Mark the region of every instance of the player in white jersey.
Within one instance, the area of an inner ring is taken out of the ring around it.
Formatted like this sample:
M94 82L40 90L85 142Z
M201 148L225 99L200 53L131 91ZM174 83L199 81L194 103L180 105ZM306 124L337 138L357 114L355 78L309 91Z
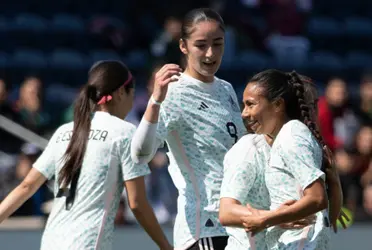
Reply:
M35 163L25 179L0 205L0 222L7 218L30 197L31 197L46 180L56 177L54 192L55 197L51 213L48 218L41 245L42 250L58 249L63 250L76 250L89 249L102 250L111 249L113 239L114 221L121 195L125 184L129 204L137 219L156 243L162 249L172 249L155 217L151 207L146 198L144 176L151 172L146 164L136 164L131 160L130 151L130 143L135 130L135 126L123 120L132 107L134 92L134 81L130 72L125 65L118 61L103 61L95 64L89 72L88 82L82 89L75 103L74 116L74 121L60 126L50 140L45 150Z
M271 141L269 137L263 135L249 134L240 139L225 156L224 165L224 177L221 189L220 211L219 215L221 223L228 228L226 229L230 236L226 249L255 249L263 250L267 249L265 230L252 237L244 231L241 217L248 216L252 214L247 205L251 206L259 210L270 210L270 197L265 182L265 172L266 166L270 158L270 152L271 148L269 144ZM281 227L288 229L304 227L312 223L313 217L311 217L298 221L281 225ZM251 106L243 99L244 109L242 113L243 120L247 120L247 111ZM307 101L313 103L315 97L311 91L309 91ZM293 204L296 201L288 201L281 207ZM248 125L247 130L253 132ZM307 89L313 89L310 85Z
M263 250L267 249L265 239L265 231L258 233L254 238L242 229L242 221L240 217L252 215L246 206L248 204L257 209L264 210L269 210L270 206L270 197L265 182L264 173L270 154L270 146L266 141L264 135L249 134L241 138L226 155L224 161L224 176L221 191L221 196L219 216L221 223L227 227L226 229L230 237L229 238L226 250L243 250L252 249Z
M325 175L321 170L324 165L321 145L322 141L310 114L311 108L305 101L305 87L299 76L295 72L287 73L274 70L269 70L260 73L253 77L246 87L244 94L244 99L248 104L249 108L247 117L251 120L249 124L256 133L269 135L273 140L270 161L265 173L266 184L270 194L272 212L261 215L244 217L244 223L248 231L255 233L260 231L269 226L275 226L268 229L266 241L269 249L329 249L329 238L330 232L327 211L328 201L326 195L324 181ZM316 213L316 225L309 225L303 229L291 230L285 230L275 225L303 218ZM281 210L276 209L287 200L299 200L293 205Z
M176 249L224 249L227 243L227 234L225 229L219 221L218 216L220 190L223 177L223 160L226 153L246 132L240 113L240 109L235 92L229 83L214 76L221 62L224 48L224 26L222 18L215 12L209 9L196 9L186 15L182 28L182 38L180 42L180 48L186 57L187 66L182 74L179 65L167 64L156 75L153 94L143 118L136 132L132 142L132 156L136 162L147 162L151 160L157 149L166 141L169 149L169 172L179 192L178 203L178 210L174 228L174 244Z

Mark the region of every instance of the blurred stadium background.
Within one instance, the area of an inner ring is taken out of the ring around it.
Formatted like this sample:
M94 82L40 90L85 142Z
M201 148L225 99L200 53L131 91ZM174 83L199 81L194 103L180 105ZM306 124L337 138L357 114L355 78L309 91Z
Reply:
M254 73L269 68L276 68L289 71L293 69L314 79L319 89L319 123L326 141L334 150L343 185L346 208L351 211L354 222L351 228L333 237L334 245L332 249L371 249L369 238L372 233L372 48L372 0L189 0L185 1L113 0L55 0L5 0L0 2L0 115L0 121L7 129L0 129L0 200L23 179L42 150L38 145L44 143L29 133L24 133L15 125L6 123L5 117L48 140L58 126L72 119L71 104L80 86L85 83L88 69L95 61L105 59L120 59L133 71L137 84L135 107L126 119L137 125L143 113L151 90L153 72L165 62L180 63L181 58L178 45L182 16L189 10L196 7L212 7L220 12L227 24L225 53L222 66L217 75L233 84L240 98L247 81ZM9 220L0 226L0 249L38 249L42 229L49 210L52 196L46 185ZM176 209L175 204L177 193L167 172L167 160L163 151L159 151L151 163L152 175L148 177L148 193L159 220L170 235ZM115 249L156 249L148 238L135 224L133 217L125 205L125 193L116 220ZM127 245L138 237L143 245ZM9 127L16 135L8 133Z

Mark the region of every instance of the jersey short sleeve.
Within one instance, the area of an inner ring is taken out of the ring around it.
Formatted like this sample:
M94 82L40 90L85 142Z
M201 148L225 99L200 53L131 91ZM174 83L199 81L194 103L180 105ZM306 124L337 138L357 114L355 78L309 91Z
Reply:
M167 137L169 132L178 128L179 120L181 116L181 94L182 88L176 88L178 87L173 85L180 84L177 82L170 84L167 95L165 99L161 105L158 124L157 131L157 138L163 143Z
M57 146L56 141L58 138L59 133L59 129L57 129L57 130L53 135L49 141L46 147L43 152L32 166L36 169L49 180L55 175L56 166L55 151Z
M241 155L242 153L240 150L235 150L233 147L226 155L224 161L224 175L221 188L221 192L220 197L223 198L223 197L232 198L238 200L242 204L244 204L247 197L247 195L253 186L257 175L255 165L244 159L250 159L250 161L254 162L254 149L252 144L251 146L253 147L248 149L247 158L243 159L237 155L240 152Z
M306 125L298 121L290 121L285 131L286 135L283 134L280 139L282 140L280 143L282 149L280 156L287 167L288 165L290 171L301 186L303 190L313 182L320 178L325 179L325 174L320 170L322 162L322 151L314 136L312 136L311 132L306 126Z
M151 172L147 164L137 164L132 160L131 155L130 149L131 147L131 140L135 130L135 128L133 128L131 132L130 130L129 136L126 136L121 138L116 141L116 145L118 157L120 161L120 164L122 172L122 177L124 181L127 181L132 179L150 174Z

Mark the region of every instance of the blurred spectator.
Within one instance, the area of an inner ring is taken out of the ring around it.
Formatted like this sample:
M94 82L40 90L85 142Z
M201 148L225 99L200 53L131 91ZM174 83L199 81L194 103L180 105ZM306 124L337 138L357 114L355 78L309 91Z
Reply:
M8 94L10 90L10 86L9 85L4 79L0 79L0 114L11 120L18 122L19 122L19 118L14 110L7 100L8 100ZM20 139L2 129L0 129L0 137L2 142L7 142L5 143L0 143L0 150L4 153L14 154L18 153L20 146L22 142Z
M369 176L368 171L372 162L372 127L368 126L365 126L360 129L355 138L353 147L347 148L344 150L340 150L336 151L336 163L339 170L345 201L345 205L352 211L356 211L358 206L362 205L362 197L361 195L363 191L364 182L368 182L372 179L368 180Z
M15 176L17 185L22 182L32 168L32 164L37 160L42 151L38 147L34 145L29 143L25 143L21 148L21 153L18 158L18 162L15 171ZM41 215L41 205L44 200L42 196L44 190L40 189L15 212L12 216L20 216Z
M48 114L43 111L42 106L42 83L39 78L35 77L27 77L20 87L19 92L19 97L15 104L15 111L19 114L20 118L20 123L27 128L35 132L40 134L44 133L50 119L49 120Z
M371 217L372 217L372 183L365 188L364 193L364 208L366 213Z
M363 124L372 124L372 74L368 74L363 77L360 87L360 99L359 104L356 108L358 117Z
M266 41L266 45L275 56L278 61L289 60L296 65L304 63L307 58L307 55L310 49L310 43L308 39L305 35L305 31L307 22L307 17L308 13L311 9L311 0L261 0L260 2L268 27L268 35Z
M15 187L16 183L15 172L15 168L17 160L17 155L21 146L22 141L13 135L14 134L9 133L1 128L0 131L0 170L0 201ZM14 121L18 121L17 115L7 101L8 95L10 89L9 85L4 79L0 79L0 114Z
M355 134L359 127L359 122L349 103L348 98L346 82L340 78L332 78L326 87L325 96L319 98L318 107L318 114L320 130L326 144L333 150L335 150L344 146L349 146L352 144Z
M265 23L262 20L262 15L260 8L259 0L231 0L227 1L222 0L214 2L215 8L220 10L220 12L224 19L228 28L233 30L236 34L237 38L236 44L232 44L238 48L235 49L252 49L263 50L265 49L264 42L264 31L266 27ZM224 41L228 44L235 41ZM225 40L229 40L229 37L225 37Z
M155 40L151 45L151 52L154 57L158 60L160 59L168 63L172 63L181 64L181 53L179 47L179 40L181 37L181 30L182 22L180 18L174 16L170 16L166 18L164 25L164 29L162 32Z
M118 51L124 51L129 48L135 48L135 40L129 27L125 27L123 23L116 19L105 16L101 16L92 20L90 24L90 31L94 34L96 39L99 46L104 49L108 49Z

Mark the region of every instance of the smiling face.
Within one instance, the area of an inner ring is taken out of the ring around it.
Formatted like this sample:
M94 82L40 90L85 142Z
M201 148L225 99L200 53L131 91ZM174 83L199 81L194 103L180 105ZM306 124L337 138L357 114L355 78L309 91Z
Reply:
M270 102L264 95L264 89L254 82L250 82L247 86L244 92L243 97L244 108L242 113L242 117L244 120L247 127L248 127L257 134L266 134L271 135L275 131L279 124L281 120L282 109L280 101Z
M208 20L199 22L193 25L192 32L187 39L180 39L180 49L187 59L187 65L186 72L198 79L205 82L211 82L214 80L214 76L220 66L224 50L224 33L219 23L213 20Z

